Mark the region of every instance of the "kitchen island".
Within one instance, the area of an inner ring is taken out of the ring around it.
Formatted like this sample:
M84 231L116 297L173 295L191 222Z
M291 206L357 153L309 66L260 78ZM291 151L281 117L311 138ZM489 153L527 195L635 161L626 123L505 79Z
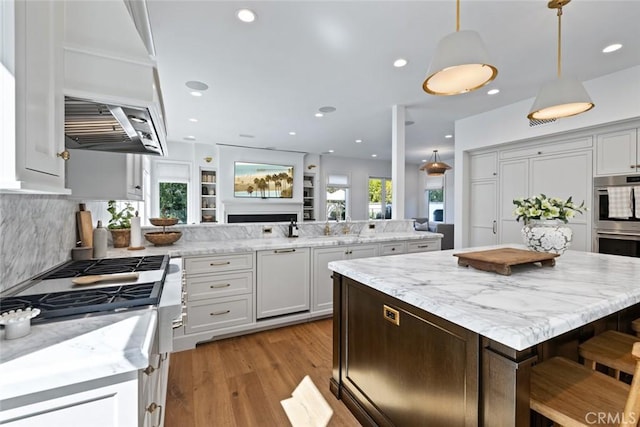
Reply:
M627 331L631 320L640 316L640 259L599 254L569 251L557 259L554 268L535 265L514 266L510 277L458 265L454 253L496 248L496 247L391 256L381 263L375 258L333 262L328 265L335 272L334 279L334 344L332 392L341 398L363 425L496 426L530 426L529 397L529 372L533 363L557 355L577 359L577 344L605 328Z

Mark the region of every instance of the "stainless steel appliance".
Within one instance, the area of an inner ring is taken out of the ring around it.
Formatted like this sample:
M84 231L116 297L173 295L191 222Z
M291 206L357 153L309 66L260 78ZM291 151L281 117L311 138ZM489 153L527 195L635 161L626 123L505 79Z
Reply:
M14 295L0 298L0 312L30 307L41 309L40 315L33 319L31 323L39 323L95 314L157 306L160 299L166 275L169 269L169 255L117 258L75 261L70 261L31 280ZM138 279L114 282L107 282L86 286L75 285L70 281L76 277L138 271Z
M166 146L160 120L151 109L143 107L116 105L109 103L67 97L65 99L65 144L67 148L78 149L84 149L117 153L135 153L162 156L166 155Z
M640 257L640 218L634 215L627 218L609 218L609 198L607 189L611 187L640 187L640 175L625 175L594 178L594 237L593 248L594 252L635 257ZM635 207L640 201L640 194L634 194L632 189L632 214L635 213Z

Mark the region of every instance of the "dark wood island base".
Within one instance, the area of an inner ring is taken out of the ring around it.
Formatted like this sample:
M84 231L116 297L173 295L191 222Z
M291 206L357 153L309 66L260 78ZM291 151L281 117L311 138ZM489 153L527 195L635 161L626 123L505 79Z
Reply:
M517 351L344 276L334 272L333 375L330 384L330 391L346 405L363 426L410 426L449 427L463 426L518 427L537 425L529 407L529 384L530 368L537 361L560 355L578 361L577 348L579 343L606 329L624 330L633 318L640 316L640 303L533 347Z

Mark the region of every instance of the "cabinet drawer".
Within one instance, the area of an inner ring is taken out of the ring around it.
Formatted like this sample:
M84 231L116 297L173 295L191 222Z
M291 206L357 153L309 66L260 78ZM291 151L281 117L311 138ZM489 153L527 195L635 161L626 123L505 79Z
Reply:
M187 300L191 301L251 293L253 289L254 276L252 271L247 272L243 272L223 274L214 274L187 278Z
M501 151L500 156L501 160L506 160L523 157L529 157L541 155L552 154L569 151L592 148L593 144L593 140L592 137L579 138L579 139L560 141L552 143L540 145L536 145L527 147L510 149Z
M252 295L242 295L222 298L205 300L187 303L187 310L186 333L197 333L239 325L251 323L253 310L252 303Z
M401 254L406 253L407 249L406 248L406 242L396 242L394 243L384 243L380 245L380 255L384 256L385 255Z
M430 251L435 251L440 250L440 240L432 240L430 241L424 241L408 242L407 247L407 253L423 252Z
M254 253L243 253L241 254L234 254L213 256L201 257L191 257L185 258L185 274L188 276L195 274L221 272L248 269L252 269L253 265Z

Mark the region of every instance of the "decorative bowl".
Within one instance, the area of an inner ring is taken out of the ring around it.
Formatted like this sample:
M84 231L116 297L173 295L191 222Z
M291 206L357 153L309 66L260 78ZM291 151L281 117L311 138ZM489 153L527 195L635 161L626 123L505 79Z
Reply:
M157 246L171 245L172 244L181 238L182 233L178 231L171 231L167 232L148 232L144 234L145 239Z
M212 215L203 215L202 217L203 221L208 222L212 222L214 220L214 216Z
M172 226L178 223L178 218L150 218L149 220L153 226Z

